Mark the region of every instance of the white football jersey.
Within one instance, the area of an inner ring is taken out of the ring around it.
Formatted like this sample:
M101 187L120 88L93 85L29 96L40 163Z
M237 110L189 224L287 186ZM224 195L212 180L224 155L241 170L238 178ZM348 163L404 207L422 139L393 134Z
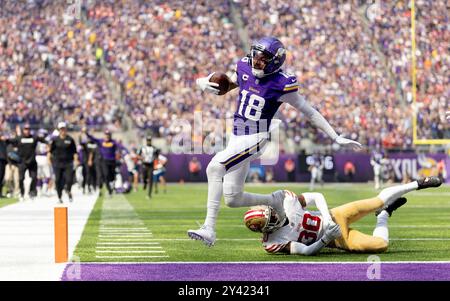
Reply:
M309 211L304 209L297 197L289 193L285 193L285 197L283 201L283 205L288 222L285 226L270 234L264 234L263 241L263 246L267 252L274 253L281 251L288 242L293 241L302 243L306 245L310 245L320 239L323 235L327 225L324 224L320 211Z
M48 152L48 145L44 143L38 142L36 150L36 153L37 155L46 156Z
M153 146L144 146L140 149L139 153L143 158L143 162L146 163L152 163L154 159L154 155L155 149Z

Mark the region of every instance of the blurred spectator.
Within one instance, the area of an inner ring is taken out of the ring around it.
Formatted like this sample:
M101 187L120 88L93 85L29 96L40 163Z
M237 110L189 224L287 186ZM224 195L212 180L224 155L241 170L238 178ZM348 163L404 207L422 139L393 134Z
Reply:
M3 192L3 186L5 175L6 168L7 162L7 145L3 138L0 141L0 198L2 198L4 197Z
M289 182L295 182L295 162L292 158L288 158L285 162L284 164L284 168L287 174L288 183Z
M274 181L274 171L272 167L269 166L265 168L265 178L264 182L269 183L275 182Z
M446 170L445 162L443 159L439 161L437 165L437 176L441 179L444 184L447 177Z
M193 182L199 182L200 180L200 172L202 168L200 161L198 161L197 157L194 156L190 161L189 163L189 167L190 181Z
M356 169L354 163L351 161L347 161L344 166L344 172L345 178L347 182L353 182L355 173L356 173Z

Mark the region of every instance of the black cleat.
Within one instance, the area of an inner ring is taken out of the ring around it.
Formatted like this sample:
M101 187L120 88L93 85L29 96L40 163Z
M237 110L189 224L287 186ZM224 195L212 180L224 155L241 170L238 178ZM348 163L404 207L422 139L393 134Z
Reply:
M432 187L439 187L442 183L441 179L440 178L435 176L430 176L432 177L428 177L422 178L417 180L418 186L418 190L424 189Z
M383 207L376 211L375 215L377 216L384 210L386 210L388 213L391 218L391 216L393 211L394 211L405 204L407 201L408 200L404 197L402 197L395 200L395 201L388 205L383 206Z

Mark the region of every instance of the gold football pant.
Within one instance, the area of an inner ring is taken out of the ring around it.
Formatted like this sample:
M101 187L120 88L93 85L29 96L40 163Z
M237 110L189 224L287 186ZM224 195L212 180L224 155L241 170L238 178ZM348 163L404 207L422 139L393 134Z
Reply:
M381 238L365 234L349 227L353 223L365 216L376 211L384 205L383 201L377 197L374 198L356 201L334 208L330 210L333 220L341 227L342 236L334 241L335 247L352 252L360 252L377 253L386 251L388 247L388 242Z

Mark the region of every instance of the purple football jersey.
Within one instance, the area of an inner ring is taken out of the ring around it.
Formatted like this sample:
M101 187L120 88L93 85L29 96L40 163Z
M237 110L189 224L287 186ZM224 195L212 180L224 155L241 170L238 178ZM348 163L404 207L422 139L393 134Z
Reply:
M299 86L295 75L286 74L281 70L273 74L260 78L255 77L252 73L251 67L248 63L248 58L246 56L238 62L236 70L238 83L240 91L237 102L237 109L234 115L234 124L233 131L235 135L248 135L268 131L273 117L282 103L279 100L282 95L298 91Z

